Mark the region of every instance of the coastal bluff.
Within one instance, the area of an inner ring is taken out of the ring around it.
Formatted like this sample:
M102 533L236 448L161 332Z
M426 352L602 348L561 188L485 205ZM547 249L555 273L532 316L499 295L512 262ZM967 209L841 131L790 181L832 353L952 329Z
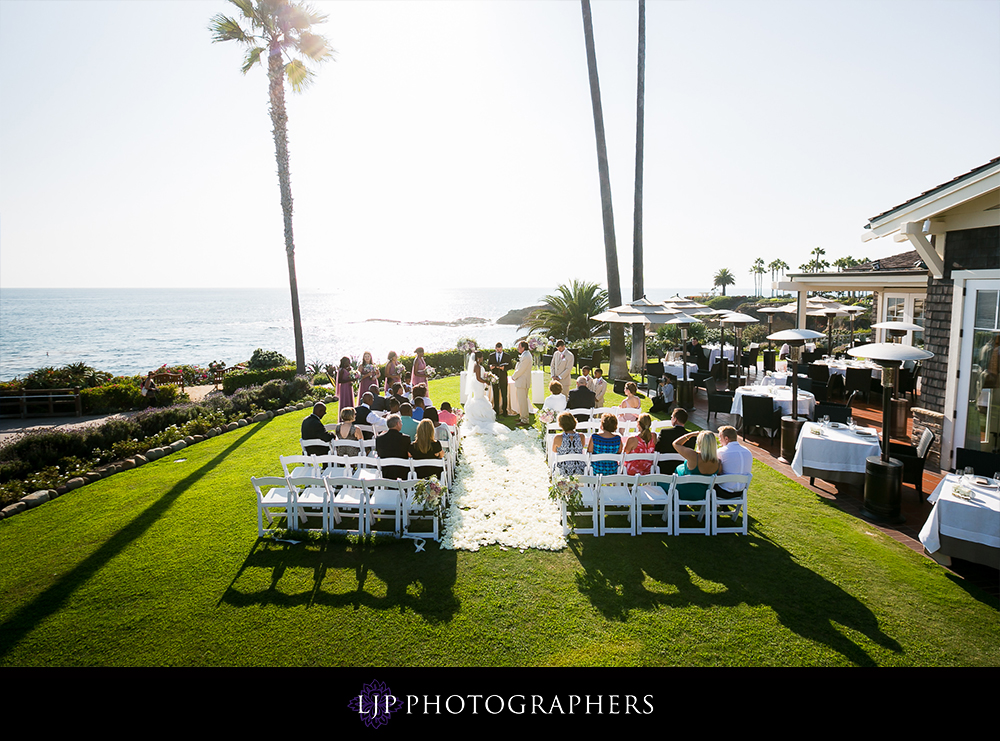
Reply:
M500 325L510 325L521 326L530 314L539 309L543 308L543 305L536 305L518 309L513 309L509 311L503 316L498 319L496 323Z

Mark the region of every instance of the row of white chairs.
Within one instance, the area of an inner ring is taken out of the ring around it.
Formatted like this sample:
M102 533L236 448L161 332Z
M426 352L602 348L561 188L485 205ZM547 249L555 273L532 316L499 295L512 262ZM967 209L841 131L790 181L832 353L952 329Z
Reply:
M307 449L323 448L333 455L337 449L349 449L357 451L352 457L362 456L369 457L377 457L374 439L368 440L336 440L329 442L317 439L301 439L300 444L303 455L308 455ZM448 473L449 479L453 479L457 462L459 445L457 437L453 437L450 441L441 441L443 456Z
M279 531L275 524L284 517L286 529L364 535L376 532L376 524L379 520L392 522L391 533L398 537L439 539L439 519L437 511L427 509L415 500L416 479L357 478L322 476L251 477L257 497L258 531L260 536ZM426 523L430 530L414 528L415 523ZM266 517L268 527L263 526Z
M590 527L575 527L576 533L594 535L659 533L673 535L696 533L707 535L748 532L747 500L751 475L734 474L705 476L650 473L646 475L584 475L578 477L582 502L581 508L574 514L574 520L587 518ZM701 496L695 499L681 499L676 488L681 484L697 486ZM564 533L569 533L569 514L566 504L562 503L561 514ZM716 487L722 484L743 485L739 492L720 492ZM617 526L608 523L609 516L628 522Z
M434 474L442 484L450 488L452 481L453 465L448 459L435 459L387 458L371 455L342 456L338 455L294 455L279 457L284 476L295 478L306 476L323 477L342 477L360 479L384 478L387 467L403 468L407 478L417 479L417 469L435 469L439 472Z
M584 447L586 447L587 439L592 435L601 432L601 416L596 416L585 422L578 421L574 431L584 435ZM551 467L554 456L552 448L555 435L564 433L557 421L546 424L545 449ZM625 421L619 420L618 434L622 437L623 443L628 437L637 433L638 429L636 421L627 420ZM671 420L655 421L651 427L651 431L654 436L658 435L661 429L672 425ZM575 413L579 411L585 412L593 410L567 410Z

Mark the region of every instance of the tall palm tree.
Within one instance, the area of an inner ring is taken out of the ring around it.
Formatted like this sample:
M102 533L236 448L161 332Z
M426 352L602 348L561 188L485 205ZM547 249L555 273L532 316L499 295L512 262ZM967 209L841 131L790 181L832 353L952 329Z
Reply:
M725 268L721 268L714 277L713 285L717 287L721 287L722 295L726 296L726 287L735 284L735 278L729 269Z
M247 49L242 68L244 75L260 62L261 55L267 52L270 112L272 123L284 225L284 237L290 284L297 373L305 373L305 357L295 267L287 125L284 97L284 83L286 76L294 91L299 93L314 75L303 60L319 63L330 57L332 52L327 39L310 31L313 26L325 22L327 17L304 4L283 0L230 0L243 16L238 20L219 13L211 19L209 27L213 42L237 41Z
M750 272L754 275L755 285L755 291L757 296L761 296L763 291L763 276L766 271L766 267L762 258L758 257L753 264Z
M591 96L595 127L599 173L608 282L608 300L612 306L618 306L622 303L612 204L607 152L597 66L590 4L589 0L581 0ZM614 324L610 328L610 357L609 376L614 379L626 377L628 368L625 356L624 331L622 325Z
M644 142L644 69L645 47L645 0L639 0L638 13L637 92L635 178L634 197L633 254L633 300L637 300L645 296L642 233L643 148ZM632 372L643 372L645 355L645 326L633 324L631 368Z
M595 283L573 280L569 285L563 284L557 287L556 293L544 297L542 307L532 312L521 326L533 330L542 330L547 334L556 336L569 341L587 339L604 330L608 325L590 321L590 317L608 309L608 293Z

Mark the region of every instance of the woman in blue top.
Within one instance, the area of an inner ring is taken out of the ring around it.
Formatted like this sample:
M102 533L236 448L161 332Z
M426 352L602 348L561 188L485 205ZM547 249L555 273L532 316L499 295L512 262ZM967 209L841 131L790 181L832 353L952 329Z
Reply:
M591 454L617 454L621 453L622 439L617 433L618 421L615 415L610 413L605 413L602 418L601 431L591 436L588 445L587 452ZM599 461L593 463L591 468L594 475L616 475L619 467L615 461Z
M676 472L677 476L694 475L705 475L710 476L720 472L720 463L718 458L716 437L712 432L704 430L686 434L674 441L673 446L675 451L686 459L677 467ZM688 484L678 483L676 490L679 498L683 500L700 500L705 498L706 487L701 484ZM686 441L697 435L696 448L692 449L685 446Z

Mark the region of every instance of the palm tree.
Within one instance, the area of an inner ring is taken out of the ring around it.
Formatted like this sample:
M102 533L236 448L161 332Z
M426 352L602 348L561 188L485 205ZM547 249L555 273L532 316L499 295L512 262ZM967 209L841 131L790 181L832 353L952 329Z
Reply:
M714 277L713 285L717 287L721 287L722 295L726 296L726 287L735 284L735 278L728 268L723 268L718 271Z
M762 296L763 278L766 270L763 258L757 257L753 264L750 271L754 275L755 287L756 296Z
M598 284L573 280L570 285L562 284L557 287L555 294L544 296L543 307L534 311L521 326L533 330L543 330L546 334L557 336L569 341L587 339L606 329L607 325L590 321L590 317L608 309L608 294Z
M282 0L229 0L240 10L246 29L236 19L220 14L213 17L209 26L213 42L237 41L247 49L242 68L244 74L259 63L262 53L267 52L270 112L272 122L284 225L284 235L291 294L297 373L305 373L305 359L294 256L294 247L286 112L284 100L284 83L286 75L294 91L299 93L314 75L302 59L317 63L331 57L332 51L326 38L311 32L312 26L325 22L327 17L304 4Z
M642 229L643 150L644 140L644 68L645 46L645 0L639 0L638 15L637 89L636 118L636 146L635 169L633 242L633 300L638 300L645 295L644 287ZM631 368L632 372L643 372L645 355L645 326L633 324Z
M613 307L621 305L621 292L615 235L607 152L591 13L589 0L581 0L584 30L597 150L608 283L608 299ZM615 324L610 327L610 357L609 376L614 379L626 377L628 368L625 356L624 331L621 325Z

